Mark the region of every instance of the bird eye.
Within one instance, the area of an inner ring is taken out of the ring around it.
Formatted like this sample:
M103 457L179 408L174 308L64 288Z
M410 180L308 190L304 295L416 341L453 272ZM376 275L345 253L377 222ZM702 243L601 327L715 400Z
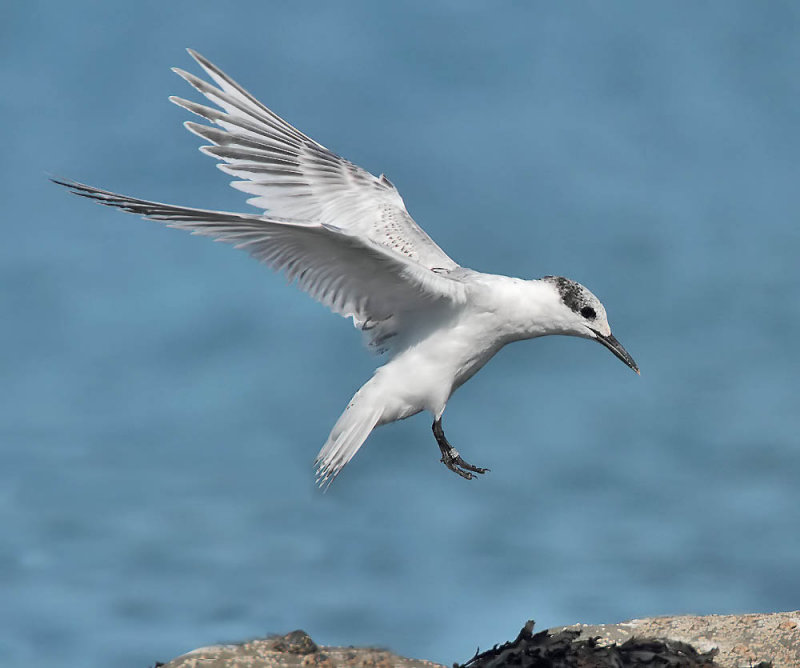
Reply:
M589 306L584 306L586 307L581 308L580 312L583 317L587 319L592 320L596 318L596 313L593 308Z

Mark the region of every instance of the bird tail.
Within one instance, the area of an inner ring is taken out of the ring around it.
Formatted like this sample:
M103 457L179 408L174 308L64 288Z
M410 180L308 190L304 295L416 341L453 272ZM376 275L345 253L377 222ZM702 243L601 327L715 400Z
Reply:
M317 483L322 487L327 488L355 454L378 423L383 413L383 407L376 402L373 397L374 393L368 390L374 379L367 383L354 395L344 412L336 422L325 444L317 456L315 462Z

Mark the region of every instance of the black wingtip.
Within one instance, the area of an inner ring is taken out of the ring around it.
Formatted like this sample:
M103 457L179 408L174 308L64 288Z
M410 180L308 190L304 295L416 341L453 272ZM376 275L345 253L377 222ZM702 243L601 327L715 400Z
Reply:
M48 175L48 179L53 183L68 189L75 194L80 194L80 190L86 187L85 184L63 177L59 177L52 175Z
M195 50L187 47L187 53L200 65L205 68L210 68L214 69L210 62L201 54Z
M72 194L89 199L108 206L118 206L115 200L123 197L115 193L66 178L56 177L48 177L54 183L68 189Z

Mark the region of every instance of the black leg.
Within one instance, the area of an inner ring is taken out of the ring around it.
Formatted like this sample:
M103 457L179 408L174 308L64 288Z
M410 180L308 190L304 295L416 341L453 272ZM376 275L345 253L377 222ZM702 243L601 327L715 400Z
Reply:
M441 461L447 468L468 480L474 479L473 473L482 474L490 469L476 467L468 463L462 459L459 453L446 439L441 422L441 418L434 420L432 427L433 432L442 455Z

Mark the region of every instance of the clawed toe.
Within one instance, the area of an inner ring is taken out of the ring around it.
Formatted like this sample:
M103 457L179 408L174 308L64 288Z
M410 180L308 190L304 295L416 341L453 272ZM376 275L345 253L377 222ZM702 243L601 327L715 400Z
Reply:
M472 473L483 474L490 470L486 468L477 467L470 464L463 459L455 449L451 448L450 450L442 453L441 461L449 469L469 481L475 477Z
M447 440L444 434L440 418L434 421L433 426L433 432L442 455L441 462L449 469L469 481L475 477L473 474L483 474L490 469L473 466L464 460L459 453Z

